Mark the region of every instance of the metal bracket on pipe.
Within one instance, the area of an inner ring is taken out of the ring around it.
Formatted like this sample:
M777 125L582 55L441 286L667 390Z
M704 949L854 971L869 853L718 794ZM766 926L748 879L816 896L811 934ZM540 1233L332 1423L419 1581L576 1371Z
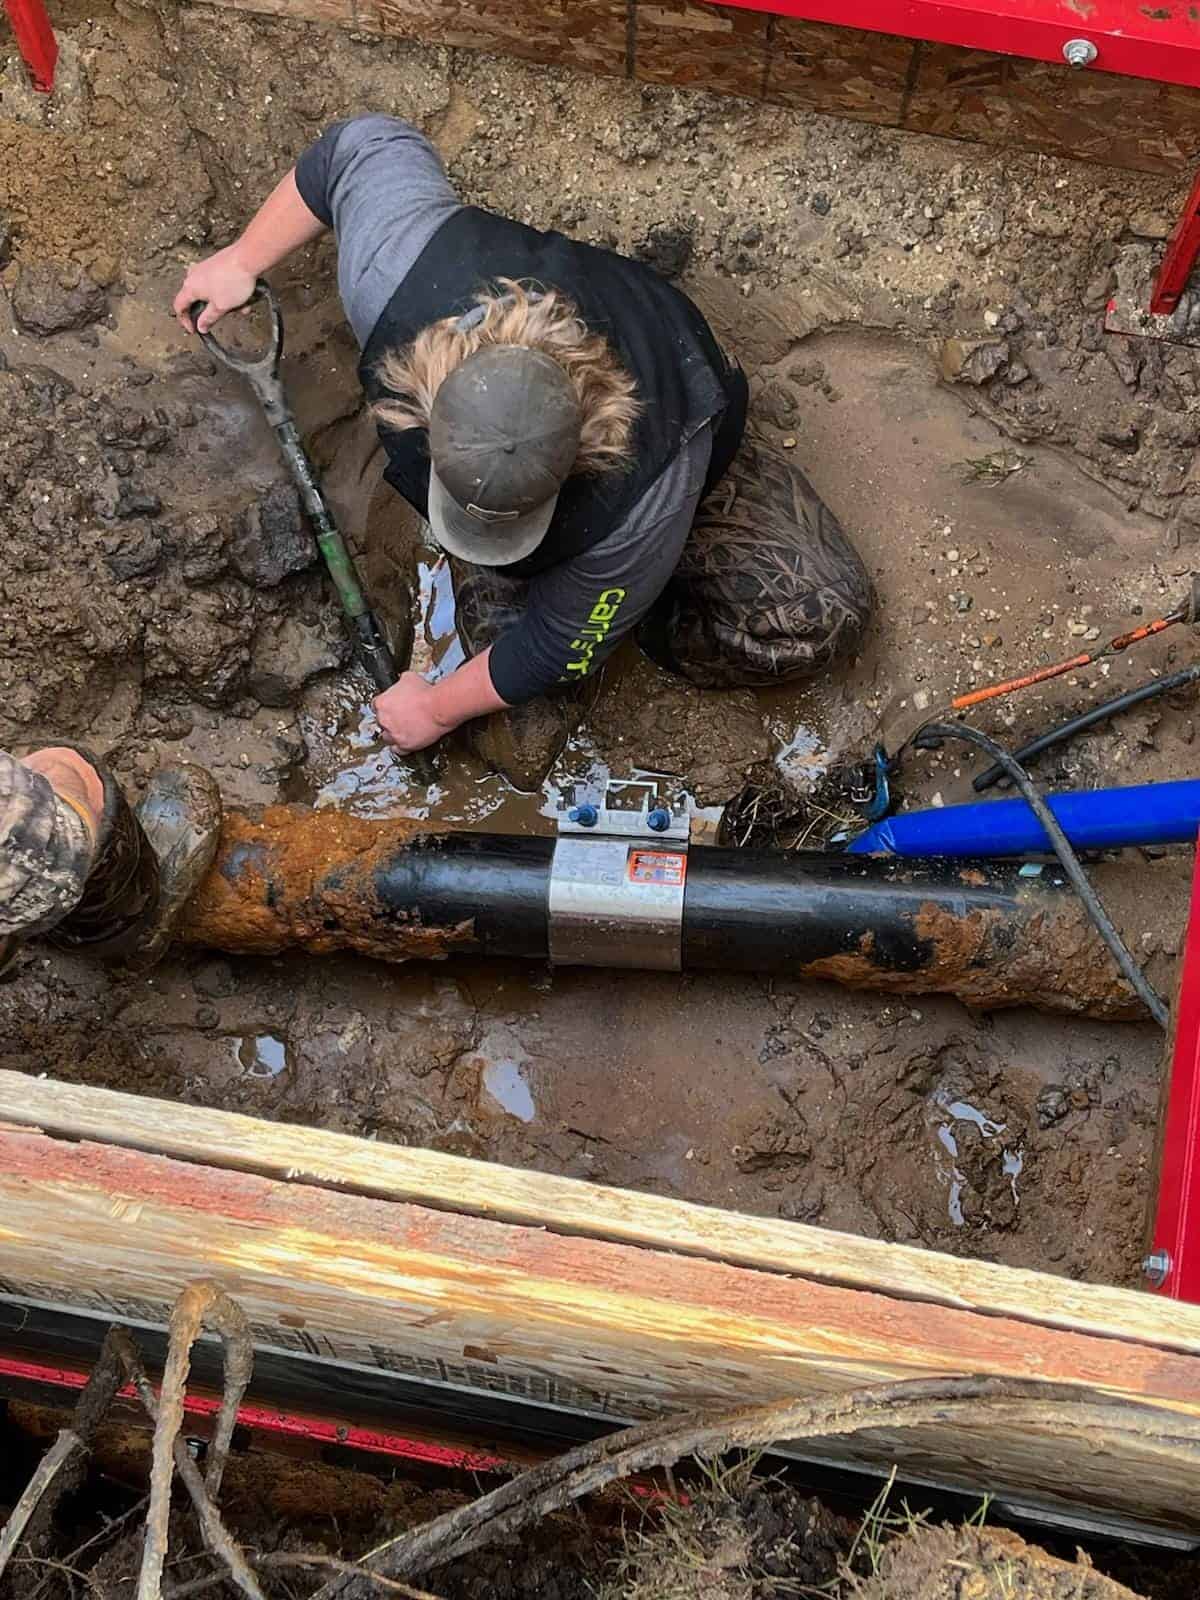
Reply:
M686 796L662 799L653 781L630 780L602 786L572 785L560 801L557 839L551 870L548 901L550 958L555 965L583 965L681 971L683 908L691 821Z

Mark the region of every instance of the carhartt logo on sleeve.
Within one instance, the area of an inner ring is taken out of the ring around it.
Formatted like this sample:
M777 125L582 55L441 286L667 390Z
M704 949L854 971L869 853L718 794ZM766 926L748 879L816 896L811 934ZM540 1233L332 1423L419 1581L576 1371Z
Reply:
M626 590L622 588L612 588L604 591L599 596L578 636L571 642L572 658L567 664L563 677L586 675L590 668L595 649L606 639L622 603L626 597Z

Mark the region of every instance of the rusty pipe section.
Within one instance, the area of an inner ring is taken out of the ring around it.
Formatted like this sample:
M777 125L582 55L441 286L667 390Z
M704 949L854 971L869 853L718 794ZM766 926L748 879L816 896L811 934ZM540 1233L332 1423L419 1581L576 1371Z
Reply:
M684 970L739 970L815 979L906 995L945 993L981 1009L1023 1005L1102 1018L1131 1018L1144 1014L1058 869L697 847L689 853L683 911L682 962ZM548 890L555 839L460 833L425 834L411 821L367 821L335 812L275 806L260 813L228 812L215 864L186 911L179 935L187 943L242 954L354 951L389 962L471 955L547 960L549 948Z

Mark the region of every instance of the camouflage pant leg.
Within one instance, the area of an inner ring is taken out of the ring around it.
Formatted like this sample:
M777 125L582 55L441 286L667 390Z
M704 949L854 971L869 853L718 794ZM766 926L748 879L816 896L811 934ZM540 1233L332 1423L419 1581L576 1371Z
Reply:
M94 854L92 838L81 814L56 794L48 780L7 754L0 751L0 939L9 934L30 937L47 931L62 921L80 902Z
M530 585L529 580L510 577L489 568L475 566L454 558L448 558L453 579L456 629L468 657L481 654L520 621L527 607Z
M654 616L641 637L645 648L660 663L703 687L764 686L816 676L859 647L871 614L874 597L869 575L842 528L799 469L765 447L746 442L717 488L702 502L680 562Z

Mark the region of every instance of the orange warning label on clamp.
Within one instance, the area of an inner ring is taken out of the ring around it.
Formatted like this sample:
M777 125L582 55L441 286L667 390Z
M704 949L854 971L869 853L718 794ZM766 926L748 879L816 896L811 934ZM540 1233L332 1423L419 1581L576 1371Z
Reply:
M631 883L676 887L683 886L686 877L687 852L661 850L635 849L629 853L627 875Z

